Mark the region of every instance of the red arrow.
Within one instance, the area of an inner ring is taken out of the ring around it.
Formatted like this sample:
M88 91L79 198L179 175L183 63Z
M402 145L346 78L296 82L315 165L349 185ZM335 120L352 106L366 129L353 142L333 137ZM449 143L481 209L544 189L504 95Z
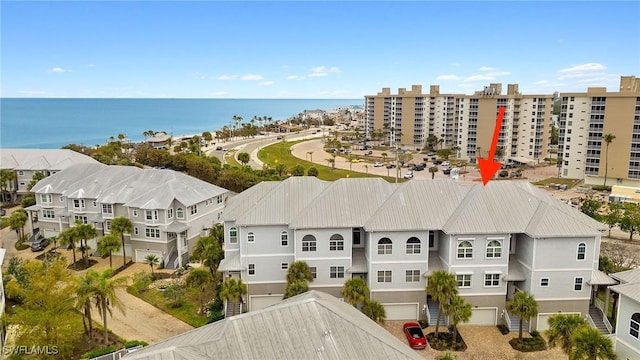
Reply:
M491 144L488 155L487 159L483 159L478 156L478 163L480 170L482 180L485 187L487 184L495 174L501 167L502 163L493 161L497 145L499 135L504 116L505 108L504 106L500 106L495 126Z

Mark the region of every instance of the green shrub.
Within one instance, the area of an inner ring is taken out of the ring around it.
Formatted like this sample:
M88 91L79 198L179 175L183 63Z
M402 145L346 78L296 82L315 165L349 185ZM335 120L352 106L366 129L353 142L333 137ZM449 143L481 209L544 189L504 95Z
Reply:
M133 283L131 286L132 290L137 293L148 289L152 282L152 278L150 274L144 271L139 271L133 275Z
M116 347L114 346L110 346L108 347L91 351L84 354L82 356L83 359L89 359L93 358L112 353L116 351Z
M523 338L521 342L518 338L512 338L509 342L513 349L521 352L525 352L542 351L548 349L545 341L542 337L538 336L537 337L527 338Z
M509 172L507 170L503 170L499 172L498 176L502 178L508 177L509 176Z
M598 191L606 191L610 192L611 190L611 186L597 185L593 185L592 188L593 190Z
M501 324L497 325L498 330L500 331L502 335L506 335L510 333L510 331L506 325L504 324Z
M458 359L457 355L454 354L449 351L446 352L446 353L436 356L436 360L456 360Z
M211 323L224 319L224 314L221 312L223 311L213 311L212 310L211 315L207 323Z
M136 340L125 341L124 344L125 348L129 348L141 345L144 346L148 346L148 343L144 341Z
M530 332L530 335L535 338L535 337L539 337L540 335L538 331L536 330L534 330Z

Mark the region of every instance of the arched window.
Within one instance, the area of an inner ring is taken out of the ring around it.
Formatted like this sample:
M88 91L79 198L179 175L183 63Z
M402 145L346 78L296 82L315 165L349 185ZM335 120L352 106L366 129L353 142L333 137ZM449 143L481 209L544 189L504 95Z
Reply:
M473 257L473 245L470 241L464 240L466 241L460 241L458 244L457 258L460 259L469 259Z
M282 232L281 235L281 246L288 246L288 233L286 232Z
M388 254L392 254L392 241L388 238L383 238L378 241L378 254L383 255Z
M640 313L635 313L631 316L630 327L630 335L636 338L636 339L640 339Z
M184 219L184 209L179 207L178 209L177 207L176 215L177 219Z
M585 260L586 254L586 244L584 243L579 243L577 249L577 260Z
M340 251L344 250L344 241L343 237L339 234L335 234L330 237L330 251Z
M305 252L315 252L316 250L317 243L316 242L316 238L312 235L305 235L302 240L302 251Z
M420 240L416 237L412 237L407 240L406 247L406 253L409 254L420 254L421 250L421 244Z
M254 242L255 240L255 236L253 232L248 232L247 235L247 241L250 242Z
M501 258L502 243L500 241L496 240L492 240L488 242L486 250L486 257L489 258Z
M237 243L237 230L235 227L231 227L229 230L229 237L230 243ZM178 211L180 210L179 208Z

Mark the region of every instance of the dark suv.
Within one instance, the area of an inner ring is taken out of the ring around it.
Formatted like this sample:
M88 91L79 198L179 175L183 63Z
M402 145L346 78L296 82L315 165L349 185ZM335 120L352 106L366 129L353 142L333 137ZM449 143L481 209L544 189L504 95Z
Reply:
M34 252L45 250L45 248L49 245L50 241L48 238L41 238L34 241L33 242L31 246L31 250Z

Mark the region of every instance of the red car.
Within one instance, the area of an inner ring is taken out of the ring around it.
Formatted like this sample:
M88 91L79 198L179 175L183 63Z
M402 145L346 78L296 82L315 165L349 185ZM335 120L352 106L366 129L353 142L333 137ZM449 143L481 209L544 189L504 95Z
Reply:
M403 325L404 332L407 339L411 348L416 349L425 349L426 347L427 341L420 326L417 322L408 322Z

